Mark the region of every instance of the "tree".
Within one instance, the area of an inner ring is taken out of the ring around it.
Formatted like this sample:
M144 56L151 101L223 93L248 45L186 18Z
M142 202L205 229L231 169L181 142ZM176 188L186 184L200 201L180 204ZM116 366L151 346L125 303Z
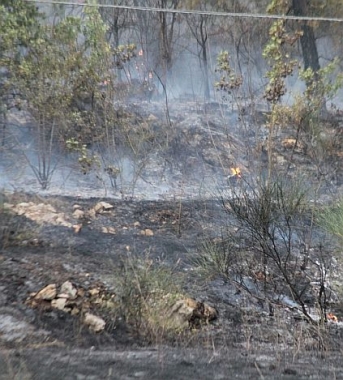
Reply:
M208 31L207 26L209 18L203 15L198 15L200 16L187 17L187 23L192 34L196 41L199 48L199 58L201 66L203 71L204 83L204 96L207 101L210 97L209 69L208 56Z
M100 85L102 82L112 83L112 57L110 48L106 41L106 27L95 7L85 7L82 17L68 16L53 23L40 24L35 31L35 39L25 39L26 44L24 52L18 59L10 59L18 53L17 42L21 34L9 28L4 31L3 40L7 42L8 59L2 61L10 75L9 81L11 86L19 92L22 104L33 118L34 122L33 137L35 145L36 160L32 161L23 149L22 153L33 171L43 189L48 187L56 165L54 154L59 143L71 138L75 138L82 144L84 140L101 135L96 129L103 124L105 118L110 117L113 111L112 107L105 111L103 97L106 96ZM30 30L26 24L21 31L23 36L30 36ZM7 17L12 16L7 11ZM103 104L99 109L98 103Z
M2 128L3 132L2 139L2 146L5 142L5 134L7 126L7 116L8 110L16 106L18 98L15 90L11 84L10 78L13 74L9 69L10 64L14 62L18 64L22 58L23 53L30 43L36 39L40 28L39 21L42 16L34 5L21 0L14 2L10 0L2 0L0 7L0 66L2 69L0 72L0 122L2 122Z
M301 31L300 40L301 47L303 56L304 66L304 70L311 69L314 73L316 78L316 74L320 69L319 58L316 41L314 30L312 26L307 22L301 22L300 31ZM294 0L285 2L280 0L272 0L270 4L267 9L271 13L280 13L287 14L293 12L295 16L310 16L310 13L308 5L308 0ZM295 27L297 27L297 23Z
M314 31L313 27L307 22L301 24L302 35L300 37L300 41L303 55L304 65L304 70L311 68L315 74L318 72L320 68L318 52L316 42ZM308 16L309 12L307 2L307 0L292 0L292 5L293 11L295 16Z
M167 79L171 72L172 67L173 63L173 50L174 38L175 26L177 18L175 13L168 14L164 12L160 12L158 16L159 16L159 31L160 35L159 42L160 60L160 64L162 84L165 88L167 85ZM177 9L179 4L179 0L174 0L170 1L166 0L160 0L156 3L158 7L164 9L169 8L173 9Z
M122 35L132 26L130 22L128 11L126 10L115 8L108 8L104 7L99 9L99 11L103 20L107 26L107 39L111 46L116 49L121 45ZM115 2L107 0L99 0L99 4L122 5L128 4L126 1L120 0L116 0ZM117 67L117 76L120 81L122 72L121 67Z

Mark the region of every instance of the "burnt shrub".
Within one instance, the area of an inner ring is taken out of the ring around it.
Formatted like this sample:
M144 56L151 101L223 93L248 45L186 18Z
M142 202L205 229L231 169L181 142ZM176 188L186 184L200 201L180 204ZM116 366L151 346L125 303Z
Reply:
M240 288L252 293L252 281L254 295L270 306L269 310L273 310L273 304L283 302L286 298L297 308L305 319L311 322L315 322L313 316L309 311L308 304L318 307L319 320L326 320L326 308L329 295L326 284L332 257L320 240L316 240L313 235L319 236L313 224L313 210L309 200L308 194L299 182L290 180L286 181L277 178L267 183L251 184L243 182L231 190L230 194L221 194L220 202L226 215L226 225L221 236L206 242L195 257L194 262L198 269L210 276L218 275L236 283Z

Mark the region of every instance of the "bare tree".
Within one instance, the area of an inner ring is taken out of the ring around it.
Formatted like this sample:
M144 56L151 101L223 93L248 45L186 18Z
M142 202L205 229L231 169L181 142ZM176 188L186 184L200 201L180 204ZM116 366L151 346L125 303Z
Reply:
M177 15L174 13L159 12L159 21L160 37L159 41L160 57L160 64L161 74L160 76L164 85L167 86L167 79L170 74L172 68L173 60L173 55L174 37L175 27L177 19ZM170 1L166 0L160 0L156 3L158 7L164 9L169 8L173 9L177 9L179 4L179 0L174 0Z
M125 35L132 26L132 21L129 15L128 10L118 8L114 8L100 7L99 10L102 18L108 27L107 34L108 41L114 48L118 48L122 44L124 44ZM119 0L114 1L104 0L100 0L98 4L123 5L127 5L127 1ZM116 73L119 80L121 80L122 72L122 67L116 65L117 70Z
M209 16L200 15L193 17L187 17L186 19L190 30L193 36L196 40L199 50L198 54L203 73L204 81L204 95L205 99L210 99L209 67L208 56L208 26Z

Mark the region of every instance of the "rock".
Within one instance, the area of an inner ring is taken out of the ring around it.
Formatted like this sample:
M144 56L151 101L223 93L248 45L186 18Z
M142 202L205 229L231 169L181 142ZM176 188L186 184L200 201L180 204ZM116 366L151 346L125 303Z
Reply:
M91 330L95 332L99 332L104 330L106 323L103 319L90 313L86 313L85 315L84 322L89 328Z
M80 219L84 217L85 216L85 212L79 209L77 209L73 212L72 216L77 219Z
M113 227L102 227L102 229L101 229L103 233L116 234L116 229Z
M201 302L195 300L190 298L179 300L172 306L169 317L173 322L174 325L183 328L189 325L198 325L202 322L208 322L217 318L217 311L212 307L205 303Z
M30 208L35 205L31 202L21 202L15 206L16 210L16 211L18 214L19 215L25 214L25 211L29 208Z
M287 163L287 160L281 155L277 155L276 158L276 160L279 165L283 165Z
M82 228L82 224L75 224L77 225L73 225L73 227L74 233L78 234L78 232L79 234Z
M215 308L212 307L205 303L204 304L204 309L203 316L204 316L206 321L210 321L215 320L218 316L218 314Z
M260 355L255 358L255 362L257 366L261 369L262 368L268 368L270 367L277 362L275 357L268 355Z
M133 226L136 227L140 227L141 225L142 224L138 221L134 222Z
M175 325L181 328L184 328L188 326L191 319L194 311L194 307L187 302L187 300L178 300L174 305L171 310L169 318L173 320L173 325Z
M99 294L100 293L99 289L93 288L94 289L90 289L89 292L90 296L95 296Z
M158 119L155 115L151 114L150 114L147 119L149 121L157 121Z
M106 202L102 201L100 202L98 202L93 208L93 209L95 212L96 213L100 213L108 212L114 208L114 206Z
M144 229L146 230L141 230L141 235L148 236L153 236L154 234L152 230L150 229Z
M57 294L56 284L49 284L44 288L39 291L34 297L36 299L40 299L49 301L55 298Z
M282 146L286 149L296 149L297 152L301 152L304 148L304 147L303 143L298 140L294 138L286 138L281 142Z
M71 315L74 316L78 315L80 313L80 309L76 307L74 307L71 311Z
M61 286L60 290L60 294L58 296L59 298L64 297L62 298L75 299L77 296L77 290L70 281L65 281ZM66 297L63 296L66 295Z
M91 218L89 219L94 219L96 216L96 212L93 208L89 210L87 214L87 217Z
M13 206L12 204L11 209L19 215L24 215L28 218L40 224L44 224L48 223L54 225L60 225L69 227L73 226L66 220L64 213L58 213L55 208L51 205L42 203L38 204L31 202L23 202Z
M56 298L58 299L53 299L51 303L51 305L52 307L60 310L64 310L67 300L67 298Z

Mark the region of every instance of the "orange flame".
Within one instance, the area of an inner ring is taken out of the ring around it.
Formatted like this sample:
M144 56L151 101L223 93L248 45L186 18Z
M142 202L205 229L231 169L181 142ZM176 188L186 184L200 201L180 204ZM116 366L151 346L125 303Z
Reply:
M235 167L237 168L230 168L231 174L233 176L238 176L236 177L241 178L241 171L239 167Z
M338 322L338 320L337 316L336 316L332 313L328 313L327 315L327 319L332 321L334 322Z

